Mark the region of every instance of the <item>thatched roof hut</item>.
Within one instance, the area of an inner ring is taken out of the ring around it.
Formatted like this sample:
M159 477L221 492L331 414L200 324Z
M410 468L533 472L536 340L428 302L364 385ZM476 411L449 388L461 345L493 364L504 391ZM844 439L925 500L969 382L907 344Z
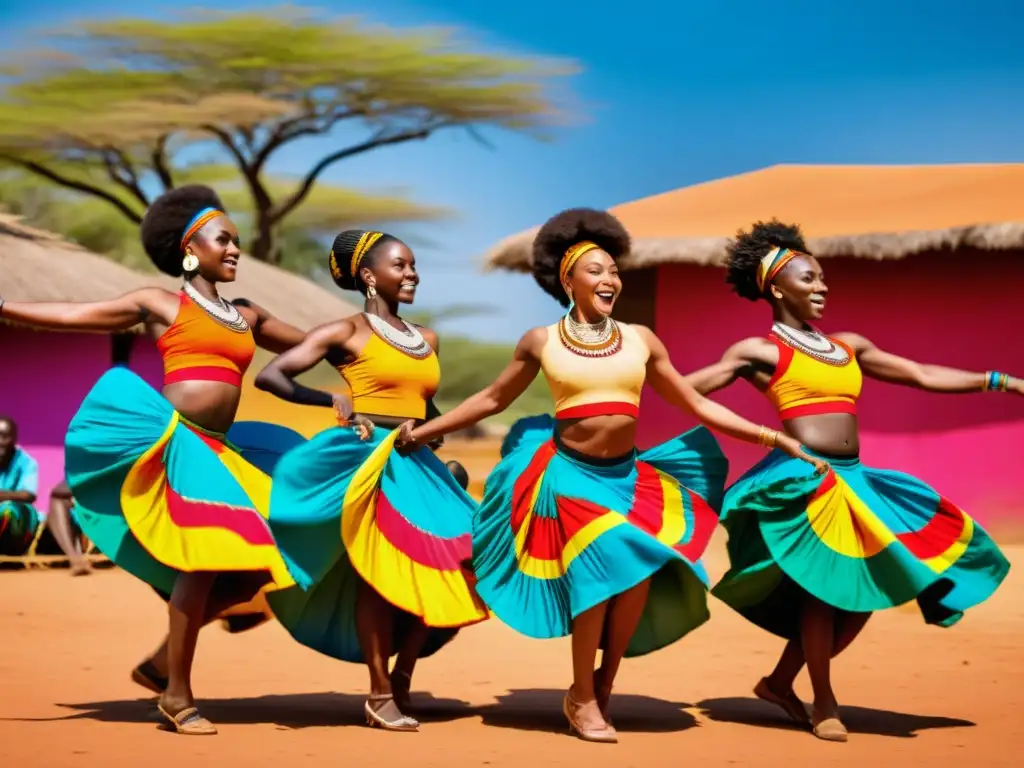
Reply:
M0 293L10 301L100 301L148 286L159 286L176 291L181 281L159 273L146 274L130 269L89 251L54 234L29 227L16 216L0 212ZM357 312L355 305L343 299L335 292L271 265L249 258L242 261L235 283L223 286L226 298L244 297L262 306L275 316L301 329L305 329Z
M634 236L633 253L622 265L624 269L641 269L667 263L721 265L730 235L759 219L777 218L801 223L814 255L828 257L842 256L876 259L897 259L918 253L960 249L1007 250L1024 247L1024 164L967 165L873 166L781 165L686 187L611 208ZM484 255L486 268L529 272L532 244L537 227L505 238Z

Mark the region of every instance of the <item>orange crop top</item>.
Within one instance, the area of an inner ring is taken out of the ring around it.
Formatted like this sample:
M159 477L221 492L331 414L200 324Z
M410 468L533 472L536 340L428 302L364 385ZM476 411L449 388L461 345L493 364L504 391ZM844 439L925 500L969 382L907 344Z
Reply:
M619 323L618 327L622 335L622 347L617 353L604 357L585 357L570 350L562 342L557 324L547 328L547 339L541 353L541 367L554 399L557 419L576 419L594 416L623 414L637 417L649 353L647 346L631 326Z
M839 340L828 338L832 343L848 352L848 359L843 363L829 362L813 356L788 343L773 332L769 337L779 349L779 362L775 372L769 383L766 395L776 408L782 421L805 416L835 413L856 414L856 402L861 392L863 377L853 349Z
M356 359L337 368L350 386L354 412L364 414L419 419L425 418L427 402L436 393L440 380L440 366L436 354L432 351L424 357L415 357L400 350L373 332Z
M158 338L157 343L164 364L164 385L185 381L196 380L225 382L240 388L243 376L254 356L256 346L251 329L241 332L230 329L216 320L182 292L178 314L170 327Z

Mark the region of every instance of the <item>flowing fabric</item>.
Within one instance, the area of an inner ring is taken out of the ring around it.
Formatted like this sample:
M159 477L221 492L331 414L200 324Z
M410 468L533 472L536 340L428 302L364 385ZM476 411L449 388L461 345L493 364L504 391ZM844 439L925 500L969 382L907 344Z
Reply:
M475 601L462 567L471 557L471 520L476 504L457 483L443 463L425 447L405 457L393 450L398 431L387 432L378 428L370 439L362 442L350 427L326 430L283 457L275 469L269 523L298 587L267 596L277 618L299 642L332 657L351 662L363 662L356 632L356 605L360 580L366 582L385 599L406 614L396 624L393 648L396 652L417 620L432 628L421 656L429 656L451 640L458 628L487 619L487 611Z
M75 518L85 535L116 564L164 593L171 593L178 572L267 572L269 591L294 585L267 524L271 478L259 465L272 468L272 458L305 441L297 432L271 424L248 422L235 425L226 438L187 423L161 395L127 369L111 369L99 379L72 420L66 437L65 458L67 480L75 499ZM256 464L248 462L239 451L252 455ZM228 441L237 439L245 449L237 449Z
M989 598L1010 570L1007 559L977 522L925 483L905 473L868 468L858 460L820 456L831 464L831 471L822 477L815 474L812 466L775 450L738 480L726 493L722 521L729 534L728 547L732 567L712 592L758 626L788 639L798 637L802 590L836 608L848 612L872 612L917 600L925 621L947 627L960 620L965 610Z
M473 523L474 564L479 595L498 618L527 637L551 638L569 635L573 619L584 611L653 577L647 603L626 655L640 656L673 643L708 620L707 576L700 559L714 530L729 465L713 435L702 426L649 450L612 462L594 462L560 447L553 438L554 421L549 415L522 419L514 425L502 447L503 458L487 479L485 494Z

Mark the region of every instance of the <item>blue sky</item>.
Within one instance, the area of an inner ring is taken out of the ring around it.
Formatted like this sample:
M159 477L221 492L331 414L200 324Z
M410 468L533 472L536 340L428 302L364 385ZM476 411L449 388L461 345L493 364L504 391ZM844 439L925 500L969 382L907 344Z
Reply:
M472 46L570 58L584 69L568 83L577 101L586 105L580 124L560 131L550 145L496 131L486 133L494 149L484 148L463 133L440 134L427 142L376 152L334 167L325 177L336 183L374 188L404 188L416 199L457 209L459 219L419 230L439 245L418 250L423 278L419 303L426 307L491 300L500 310L495 316L458 321L458 329L485 339L514 340L529 326L554 321L560 310L527 276L481 275L477 257L500 238L535 224L563 208L578 205L609 206L656 193L781 162L826 163L920 163L1024 161L1024 46L1019 42L1024 10L1019 2L886 1L818 2L790 0L684 3L547 0L488 3L477 0L322 2L314 6L390 24L459 26ZM28 31L84 16L133 15L139 4L9 0L0 14L0 44L7 50ZM300 172L318 157L325 144L306 142L281 153L271 171ZM223 9L278 5L271 3L220 0Z

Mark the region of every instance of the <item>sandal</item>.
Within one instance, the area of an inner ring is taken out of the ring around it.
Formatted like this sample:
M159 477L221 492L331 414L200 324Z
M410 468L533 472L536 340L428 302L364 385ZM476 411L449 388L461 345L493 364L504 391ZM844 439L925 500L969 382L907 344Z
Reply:
M572 689L570 688L563 701L563 712L569 722L570 730L583 740L601 743L618 743L617 734L614 728L605 721L604 727L589 727L584 725L578 717L580 712L592 707L601 712L595 700L582 705L572 698Z
M213 724L200 714L196 706L188 707L173 716L158 703L158 710L171 724L179 735L214 735L219 732Z
M379 727L385 730L409 732L418 731L419 722L413 718L403 714L399 710L400 716L396 719L390 721L381 716L375 704L381 705L387 702L394 702L393 694L371 694L364 705L364 713L369 727Z
M823 740L835 742L846 742L848 739L848 731L838 716L832 716L813 723L813 732L816 737Z
M754 695L764 701L778 706L794 721L805 726L811 724L812 714L812 707L802 702L793 690L784 695L780 695L772 689L768 678L762 678L753 690Z
M158 695L163 694L167 687L168 681L166 677L161 677L152 663L148 660L139 664L131 673L131 680L137 684Z

